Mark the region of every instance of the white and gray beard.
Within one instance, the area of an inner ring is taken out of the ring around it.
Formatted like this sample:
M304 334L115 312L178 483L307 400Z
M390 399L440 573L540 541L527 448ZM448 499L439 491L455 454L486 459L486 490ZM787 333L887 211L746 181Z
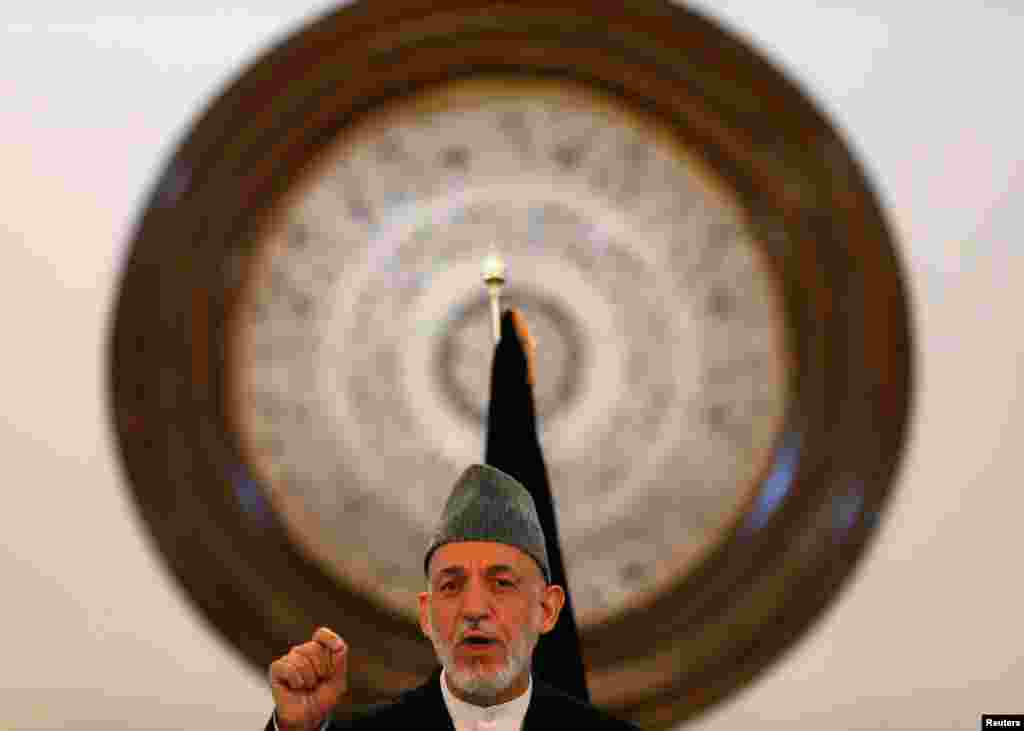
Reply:
M489 699L508 689L519 674L529 666L531 655L540 635L529 627L525 626L516 642L507 648L508 654L506 666L498 671L486 671L473 662L469 668L460 668L456 664L452 647L432 629L431 640L437 655L445 670L448 680L466 695Z

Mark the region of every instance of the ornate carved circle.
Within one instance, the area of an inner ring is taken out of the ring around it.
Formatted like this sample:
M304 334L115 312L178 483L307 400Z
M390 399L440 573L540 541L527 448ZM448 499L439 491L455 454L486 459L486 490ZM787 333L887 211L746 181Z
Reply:
M506 302L524 308L538 343L537 406L594 701L649 728L666 728L731 694L788 648L836 595L872 532L898 463L909 406L911 345L906 301L893 243L868 184L836 134L803 96L744 44L691 11L656 0L620 7L581 2L392 1L350 5L323 17L263 56L212 104L171 159L144 212L123 277L111 344L112 410L129 483L161 553L208 619L261 669L319 624L333 624L353 646L351 687L357 700L378 700L420 680L435 662L413 614L428 532L454 479L467 463L480 460L491 352L488 306L478 272L484 254L496 244L510 264Z

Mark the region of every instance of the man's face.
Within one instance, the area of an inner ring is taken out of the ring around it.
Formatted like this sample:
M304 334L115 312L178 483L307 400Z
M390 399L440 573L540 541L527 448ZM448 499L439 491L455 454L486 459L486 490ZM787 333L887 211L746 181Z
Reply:
M527 688L530 658L539 636L553 628L564 600L564 592L558 586L546 586L539 567L527 554L514 547L494 542L469 541L445 544L434 552L429 567L429 591L419 595L421 627L434 646L453 691L465 700L483 705L505 702L520 695Z

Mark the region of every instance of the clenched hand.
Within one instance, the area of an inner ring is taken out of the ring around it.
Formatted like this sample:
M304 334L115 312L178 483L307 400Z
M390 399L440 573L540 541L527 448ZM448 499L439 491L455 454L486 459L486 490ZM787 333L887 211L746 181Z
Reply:
M269 670L269 680L276 709L279 731L315 731L347 691L347 646L339 636L329 629L323 627L316 630L311 641L295 646L284 656L271 663Z

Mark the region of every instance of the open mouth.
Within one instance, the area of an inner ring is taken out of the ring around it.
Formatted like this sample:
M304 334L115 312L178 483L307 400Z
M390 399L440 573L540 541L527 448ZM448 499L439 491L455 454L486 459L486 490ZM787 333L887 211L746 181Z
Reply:
M490 638L479 636L471 636L464 638L461 642L461 644L475 647L487 647L496 644L496 640Z

